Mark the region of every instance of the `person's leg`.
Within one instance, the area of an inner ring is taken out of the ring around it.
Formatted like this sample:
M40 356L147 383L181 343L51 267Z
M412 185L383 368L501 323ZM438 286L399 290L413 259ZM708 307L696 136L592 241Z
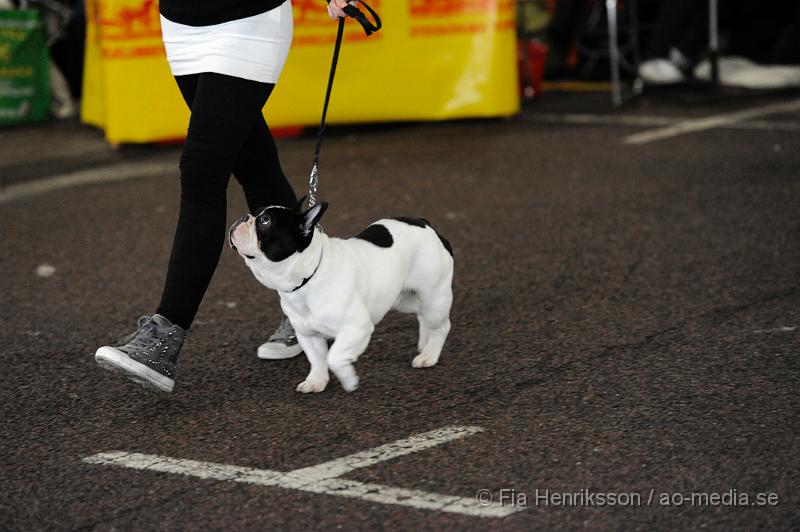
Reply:
M645 55L646 59L669 57L669 51L677 42L684 31L687 24L697 17L702 17L705 4L692 0L662 0L653 32Z
M191 74L193 75L176 76L175 79L182 96L190 111L192 110L195 96L200 76L200 74Z
M293 206L297 201L295 193L282 170L275 142L263 115L259 115L242 148L234 168L234 176L240 183L244 191L248 207L253 215L258 208L273 205Z
M682 30L675 40L674 47L687 59L688 63L687 67L692 66L699 60L701 54L707 49L709 40L708 27L708 10L707 6L698 6L694 14L687 19Z
M239 153L233 170L234 176L242 186L251 214L260 207L272 205L292 206L296 203L297 198L282 169L274 139L263 116L260 112ZM188 107L192 110L199 75L189 75L176 78L183 97Z
M693 0L662 0L653 32L645 55L645 59L638 67L638 76L648 84L671 84L683 82L686 78L686 72L691 66L691 60L697 53L696 47L701 45L701 40L706 38L705 25L703 19L703 4ZM688 32L692 33L689 38L682 37ZM682 43L685 49L681 49Z
M234 168L234 175L243 187L250 212L254 214L259 207L274 205L293 206L296 202L297 198L282 170L274 140L260 111L254 124L239 153ZM302 351L290 322L284 317L277 329L258 349L257 354L260 359L273 360L289 358L299 355ZM178 83L185 101L191 110L193 106L199 75L177 77Z
M241 185L244 191L249 210L254 215L259 208L273 205L294 206L298 200L282 169L274 140L266 122L260 114L241 150L234 169L234 175ZM266 342L258 347L257 357L267 360L277 360L289 358L299 355L302 350L290 321L284 316L279 326Z
M180 211L161 303L154 315L141 317L138 330L112 345L100 347L94 356L98 364L153 389L169 392L173 389L178 354L218 262L224 243L226 228L226 191L229 178L245 143L259 120L263 120L261 110L275 85L255 82L217 74L204 73L176 78L184 98L192 111L187 138L181 157L181 196Z
M273 205L281 205L292 208L297 202L296 195L282 171L274 140L262 115L257 121L240 154L234 170L234 175L243 187L249 209L252 215L261 207ZM290 321L284 316L276 331L257 350L257 357L267 360L277 360L289 358L299 355L302 350Z
M546 79L558 77L569 73L569 56L576 42L580 36L591 10L589 4L584 0L561 0L556 3L550 20L546 29L548 52L545 60L544 75Z
M245 143L258 120L262 109L274 86L215 73L204 73L199 75L176 78L183 94L192 111L187 137L181 156L181 198L180 211L162 297L157 313L185 329L190 326L218 263L226 233L226 191L229 178Z
M769 63L796 66L800 61L800 6L798 4L792 17L782 29L774 41L769 55L767 59Z

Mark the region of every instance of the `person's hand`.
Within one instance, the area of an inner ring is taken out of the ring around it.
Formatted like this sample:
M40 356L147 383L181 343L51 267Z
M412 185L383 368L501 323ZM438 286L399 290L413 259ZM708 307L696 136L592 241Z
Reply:
M338 18L347 16L342 9L349 3L357 4L357 2L348 2L345 0L331 0L328 4L328 12L330 17L334 20L338 20Z

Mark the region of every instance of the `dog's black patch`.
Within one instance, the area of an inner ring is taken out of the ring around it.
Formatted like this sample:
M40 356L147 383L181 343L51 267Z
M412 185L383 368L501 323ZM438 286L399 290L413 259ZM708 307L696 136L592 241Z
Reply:
M398 221L414 226L423 228L430 227L434 230L444 247L453 258L454 256L452 246L442 235L438 233L429 221L423 218L416 218L399 216L391 219Z
M417 218L405 217L402 216L393 218L392 219L414 226L418 227L422 227L431 226L430 222L423 218Z
M256 216L256 230L260 243L260 248L267 258L274 262L279 262L291 256L295 253L304 251L310 244L314 233L313 228L328 206L326 202L319 204L317 209L310 209L304 213L294 209L279 207L268 207L260 211ZM310 217L314 219L306 219Z
M373 224L357 235L355 238L367 241L379 247L388 248L392 246L394 242L391 234L386 227L380 224Z
M436 231L435 231L438 237L449 254L454 258L454 253L452 248L451 245L447 239L446 239Z
M300 252L307 248L310 243L311 239L302 237L297 230L302 218L296 213L286 209L266 208L259 212L256 218L256 231L259 238L261 250L270 261L277 262L284 260L295 253Z

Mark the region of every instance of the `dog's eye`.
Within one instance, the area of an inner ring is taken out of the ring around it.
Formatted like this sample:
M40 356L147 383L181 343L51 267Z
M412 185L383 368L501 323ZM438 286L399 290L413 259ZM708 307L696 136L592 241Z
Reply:
M262 216L258 218L258 223L262 226L269 226L271 222L270 217L266 215Z
M250 259L254 259L255 257L256 256L246 255L245 254L245 258Z

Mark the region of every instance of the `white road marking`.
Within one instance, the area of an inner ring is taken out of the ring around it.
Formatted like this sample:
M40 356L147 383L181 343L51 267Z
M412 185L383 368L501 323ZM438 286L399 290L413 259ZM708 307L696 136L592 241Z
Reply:
M138 178L159 177L173 174L177 175L177 165L173 162L159 162L135 163L131 162L106 166L73 172L27 183L14 184L0 190L0 204L44 193L75 186L119 181Z
M798 328L795 326L781 326L776 328L762 329L756 330L755 333L772 333L791 332L795 332Z
M113 465L143 470L179 474L206 479L240 482L298 490L314 493L341 496L373 502L454 513L478 517L505 517L525 508L514 506L505 506L495 502L483 507L474 497L463 497L356 481L338 477L356 469L370 466L391 459L420 451L483 431L481 427L461 426L452 426L420 434L310 467L283 472L192 460L185 460L162 456L116 451L96 454L83 459L86 463Z
M341 476L356 469L370 466L377 463L439 445L450 441L482 432L482 428L466 426L452 426L413 436L341 458L310 467L291 471L292 475L305 477L314 480Z
M685 122L693 119L684 116L670 117L647 115L591 114L587 113L535 113L525 120L532 122L541 122L572 125L630 126L637 127L664 127ZM732 129L782 131L800 131L800 122L756 120L726 124L719 127Z
M800 131L800 123L796 122L780 121L771 121L759 120L757 121L752 121L736 123L730 125L731 128L742 129L757 129L775 131Z
M589 125L636 126L655 127L668 125L674 123L677 119L665 117L646 115L623 115L601 114L575 113L536 113L531 116L530 121L540 121L554 123L576 125Z
M788 102L758 107L696 119L690 119L668 126L634 134L625 138L624 143L637 145L665 139L680 135L721 127L734 125L739 123L772 114L795 112L800 110L800 98Z

